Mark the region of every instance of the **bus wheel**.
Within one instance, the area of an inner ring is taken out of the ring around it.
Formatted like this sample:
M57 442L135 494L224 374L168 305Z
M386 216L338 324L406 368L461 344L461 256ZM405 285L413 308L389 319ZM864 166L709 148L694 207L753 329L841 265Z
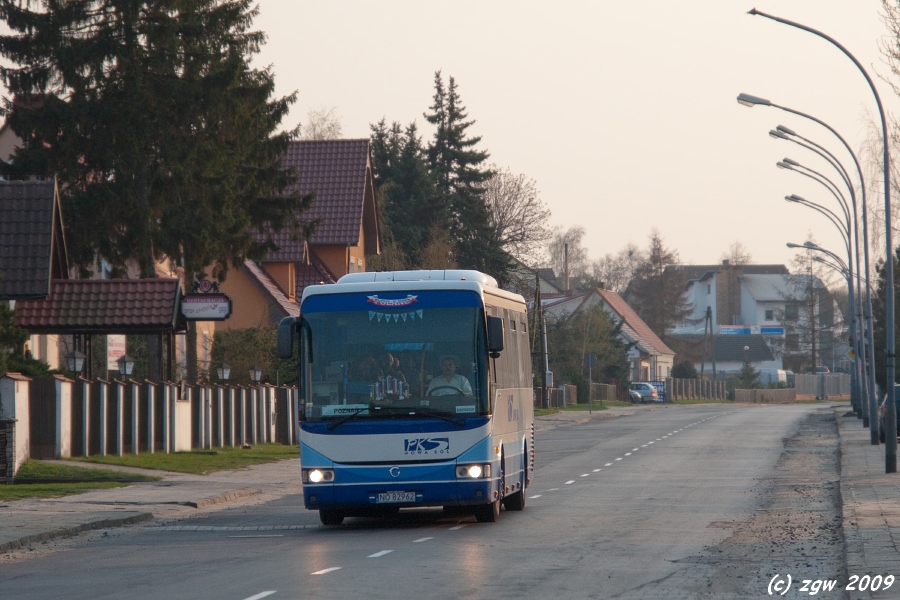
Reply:
M329 509L321 509L319 512L320 519L323 525L341 525L344 519L344 515L338 511Z
M500 512L500 505L501 501L497 500L489 504L477 506L474 512L477 521L483 523L490 523L495 522L498 520Z

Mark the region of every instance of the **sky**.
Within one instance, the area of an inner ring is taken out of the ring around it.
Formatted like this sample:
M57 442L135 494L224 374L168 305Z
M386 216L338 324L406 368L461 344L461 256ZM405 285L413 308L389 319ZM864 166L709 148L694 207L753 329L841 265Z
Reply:
M432 102L434 71L455 77L460 94L490 162L535 180L554 227L585 227L584 243L592 260L632 243L644 248L654 228L685 265L718 263L733 241L740 241L756 263L790 264L795 252L786 248L786 242L802 243L810 235L823 246L840 253L838 230L815 211L785 202L784 196L794 194L836 209L836 202L823 186L774 165L787 156L834 179L837 175L815 155L789 142L771 139L766 133L780 123L832 150L847 168L853 161L827 131L809 121L773 108L746 108L735 102L739 92L749 93L814 116L834 127L858 152L878 114L874 98L862 74L840 50L813 34L746 13L752 8L798 22L830 35L856 56L873 79L888 113L895 114L900 104L885 79L892 77L878 47L887 33L880 0L673 0L611 1L458 0L452 3L414 0L312 2L289 0L259 0L260 13L253 26L268 33L268 40L254 64L273 67L278 96L297 91L298 100L284 124L303 123L310 109L332 107L340 118L345 138L369 137L369 126L383 118L405 124L415 120L427 139L433 132L422 116Z

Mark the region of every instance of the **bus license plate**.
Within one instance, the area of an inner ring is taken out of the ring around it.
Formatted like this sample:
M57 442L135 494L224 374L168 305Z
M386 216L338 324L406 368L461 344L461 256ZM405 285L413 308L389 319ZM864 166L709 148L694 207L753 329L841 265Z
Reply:
M416 502L416 492L388 492L386 493L381 493L377 494L376 503L393 503Z

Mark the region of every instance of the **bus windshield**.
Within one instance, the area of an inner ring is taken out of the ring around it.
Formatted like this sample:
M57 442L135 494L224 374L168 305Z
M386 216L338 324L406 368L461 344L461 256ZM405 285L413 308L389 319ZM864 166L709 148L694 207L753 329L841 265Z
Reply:
M448 302L426 302L426 298L414 305L390 304L391 300L382 299L383 306L363 305L361 310L352 310L354 303L336 302L339 309L319 298L317 303L304 304L303 317L311 343L304 367L307 385L303 418L308 421L331 421L348 418L355 420L390 419L430 416L457 420L488 414L488 401L486 391L483 309L477 306L440 306Z

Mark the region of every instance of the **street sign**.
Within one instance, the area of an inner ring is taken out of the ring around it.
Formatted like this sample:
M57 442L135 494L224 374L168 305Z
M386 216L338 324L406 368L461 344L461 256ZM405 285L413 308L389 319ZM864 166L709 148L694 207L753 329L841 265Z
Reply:
M850 361L854 361L855 363L856 358L854 350L852 348L847 351L845 355Z
M584 356L584 366L590 369L596 366L598 359L593 353L589 353Z

